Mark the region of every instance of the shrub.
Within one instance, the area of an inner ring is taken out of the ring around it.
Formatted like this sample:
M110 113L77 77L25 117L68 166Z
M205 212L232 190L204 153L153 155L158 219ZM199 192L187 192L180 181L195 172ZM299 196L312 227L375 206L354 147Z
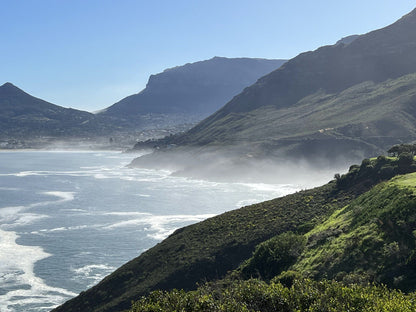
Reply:
M236 281L226 284L215 283L202 286L198 290L189 292L174 290L169 292L156 291L134 303L130 312L160 312L164 311L193 312L270 312L278 311L283 312L320 312L324 311L333 312L341 311L384 312L410 312L416 311L416 293L406 294L396 290L390 290L384 286L367 285L363 286L355 284L348 286L338 282L330 281L295 280L291 287L286 287L279 283L267 283L254 279L246 281Z
M266 280L269 280L291 266L296 260L302 252L306 243L306 239L303 235L299 235L291 232L287 232L274 237L258 245L253 255L242 267L242 273L244 277L259 276Z

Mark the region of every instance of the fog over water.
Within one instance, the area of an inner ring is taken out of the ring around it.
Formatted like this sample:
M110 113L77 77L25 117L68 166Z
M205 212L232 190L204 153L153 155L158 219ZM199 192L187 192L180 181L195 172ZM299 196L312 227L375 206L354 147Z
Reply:
M305 185L279 184L211 182L174 176L168 171L124 167L133 159L134 155L116 152L21 151L17 152L0 152L0 312L47 311L92 286L120 266L156 244L178 228L242 206L281 196L302 189Z

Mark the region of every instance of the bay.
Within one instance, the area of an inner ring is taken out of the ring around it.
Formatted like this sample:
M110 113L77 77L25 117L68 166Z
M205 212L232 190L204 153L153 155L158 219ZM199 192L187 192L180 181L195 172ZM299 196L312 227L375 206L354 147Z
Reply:
M284 195L299 190L299 186L287 184L218 183L171 176L169 171L126 168L133 156L117 152L49 151L0 151L0 312L40 311L47 311L94 285L117 268L170 235L175 229L239 207Z

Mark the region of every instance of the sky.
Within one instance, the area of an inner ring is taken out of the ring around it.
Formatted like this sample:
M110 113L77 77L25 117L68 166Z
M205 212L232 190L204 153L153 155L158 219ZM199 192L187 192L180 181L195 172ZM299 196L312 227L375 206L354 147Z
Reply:
M211 58L215 56L290 59L303 52L313 50L324 45L333 44L342 37L354 34L362 34L389 25L416 7L415 0L351 0L347 1L317 0L139 0L0 0L0 85L9 81L29 94L61 106L90 111L100 110L111 105L129 95L140 92L145 86L150 75L159 73L168 68Z

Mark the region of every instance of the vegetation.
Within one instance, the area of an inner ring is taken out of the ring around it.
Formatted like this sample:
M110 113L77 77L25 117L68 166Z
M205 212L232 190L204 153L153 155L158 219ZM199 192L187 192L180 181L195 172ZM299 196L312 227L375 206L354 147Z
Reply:
M371 185L391 178L399 174L404 174L416 171L416 164L414 161L414 156L406 152L402 152L399 157L392 157L380 156L376 158L368 159L364 159L360 165L352 165L349 169L348 173L343 175L336 174L335 176L337 187L341 189L359 185Z
M134 303L131 312L142 311L344 311L416 311L416 293L405 294L400 291L415 291L416 281L416 172L398 176L377 185L327 216L323 222L311 224L305 223L294 231L286 231L258 244L253 253L239 268L228 273L225 279L203 285L194 291L156 291ZM343 188L355 185L357 190L362 189L373 177L374 181L382 180L379 169L388 162L395 172L399 172L403 165L399 158L378 157L373 159L364 160L362 166L354 166L344 178L348 183L342 184ZM406 163L407 170L414 170L413 163Z
M189 290L196 289L196 283L224 278L229 270L237 269L242 262L250 257L255 248L258 244L279 234L289 231L300 233L306 233L329 214L338 209L342 208L363 191L362 189L337 190L335 181L321 187L303 191L283 197L231 211L204 221L178 230L162 242L120 268L97 285L53 311L118 311L129 308L132 300L136 300L141 296L157 289L167 290L175 288Z
M305 247L306 241L304 235L300 235L289 231L276 236L258 245L252 256L241 268L242 275L245 277L258 276L263 279L269 280L288 268L295 263Z
M412 240L401 243L401 238L412 234L411 223L405 218L394 219L395 214L405 214L412 200L404 183L412 184L410 180L403 181L403 177L395 182L387 182L366 193L381 180L378 170L368 168L382 168L381 163L388 161L394 173L399 172L403 168L399 159L380 157L363 161L364 165L352 167L348 174L338 177L350 182L341 184L335 180L323 186L235 210L178 230L165 240L122 267L91 289L66 303L54 311L117 311L129 308L131 301L158 289L163 290L177 289L194 290L197 283L222 279L229 274L243 278L258 277L267 281L277 278L287 284L295 277L334 278L347 281L357 279L354 274L369 275L364 281L384 281L405 288L411 277L401 277L414 261ZM396 197L410 199L399 206L394 203L388 209L395 207L400 210L388 210L381 212L376 208ZM375 217L387 224L390 219L401 226L375 228ZM371 247L374 253L350 250L356 242ZM366 219L360 220L354 215L364 206L366 202L365 211L369 211ZM379 262L366 266L362 259L370 256ZM348 260L341 255L352 255L351 261L357 267L348 268ZM377 249L378 239L386 239L381 252ZM332 267L327 266L333 262L326 261L324 254L335 261ZM397 265L390 271L381 267L389 268L391 262ZM399 237L383 238L396 232ZM410 171L414 168L413 163L405 167ZM392 258L384 258L391 251ZM400 252L394 253L397 248L396 241ZM336 249L342 250L338 256Z
M386 286L365 285L365 286L354 284L347 286L339 282L329 281L295 280L292 286L286 287L279 283L272 282L268 284L259 280L253 279L245 281L236 281L224 284L220 283L206 284L195 291L187 292L182 290L162 291L156 291L134 303L130 312L151 312L174 311L189 312L193 311L214 312L247 312L252 311L273 312L277 311L286 312L336 312L340 311L397 312L408 312L416 310L416 293L405 294L397 290L389 290Z
M416 275L415 258L415 237L413 232L416 228L416 199L414 191L416 184L416 173L395 178L388 182L381 183L368 192L359 197L347 206L333 213L330 218L305 235L308 241L305 249L298 261L289 269L315 279L327 278L347 281L357 279L361 282L373 281L404 290L415 290ZM408 181L412 181L410 187Z
M398 145L395 145L388 150L388 153L392 156L399 156L405 153L406 153L410 154L414 156L416 153L416 144L402 144Z
M287 232L258 245L252 257L241 266L238 272L241 277L259 277L267 281L275 277L284 281L291 276L302 276L317 279L326 278L349 282L353 281L361 283L376 282L407 291L415 290L416 280L416 196L415 192L416 182L416 173L408 173L379 184L344 207L335 211L323 222L301 236ZM372 159L365 159L360 166L352 166L347 174L342 176L336 175L338 189L354 187L359 189L371 183L385 180L390 177L383 174L386 166L390 168L389 173L394 174L416 171L412 155L409 161L406 154L396 158L379 157Z

